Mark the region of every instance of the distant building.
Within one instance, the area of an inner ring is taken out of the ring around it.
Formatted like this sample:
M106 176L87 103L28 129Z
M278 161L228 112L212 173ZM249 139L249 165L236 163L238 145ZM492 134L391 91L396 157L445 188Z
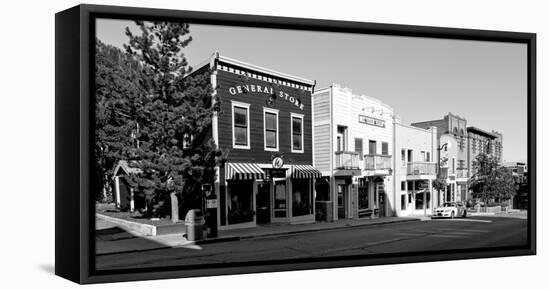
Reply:
M412 126L428 129L431 127L437 127L438 143L437 157L439 157L440 168L439 168L441 176L446 179L447 185L447 189L441 199L443 201L455 201L466 200L468 197L468 187L467 183L469 178L468 163L468 148L467 119L454 114L449 113L441 119L412 123Z
M511 170L513 175L516 186L516 194L513 199L513 208L520 209L528 209L529 200L528 189L528 172L527 167L528 167L526 162L507 162L502 165Z
M468 168L471 173L476 173L473 170L473 163L475 159L480 153L484 153L492 156L496 158L502 164L502 143L503 135L500 133L495 131L489 132L476 127L470 126L467 129L469 142L468 147Z

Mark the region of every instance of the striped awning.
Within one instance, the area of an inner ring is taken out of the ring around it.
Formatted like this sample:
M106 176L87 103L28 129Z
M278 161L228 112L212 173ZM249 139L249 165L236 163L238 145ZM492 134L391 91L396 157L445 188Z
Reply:
M321 172L312 166L310 165L293 165L292 168L292 178L319 178L322 176Z
M226 163L226 176L225 174L227 180L245 180L264 179L265 175L264 171L256 164L252 163Z

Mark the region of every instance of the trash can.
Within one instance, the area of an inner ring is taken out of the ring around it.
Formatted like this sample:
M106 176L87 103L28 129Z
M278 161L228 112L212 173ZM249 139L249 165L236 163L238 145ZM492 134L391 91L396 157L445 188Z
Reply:
M184 223L186 224L187 238L190 241L195 241L204 239L204 232L203 230L205 222L202 212L198 209L192 209L187 212Z

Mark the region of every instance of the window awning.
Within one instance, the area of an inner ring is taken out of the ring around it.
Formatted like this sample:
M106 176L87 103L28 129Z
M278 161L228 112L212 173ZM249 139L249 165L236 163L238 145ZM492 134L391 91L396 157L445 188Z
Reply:
M321 172L312 166L310 165L293 165L292 170L292 178L319 178L322 176Z
M226 180L245 180L264 179L265 175L264 171L256 164L252 163L226 163Z

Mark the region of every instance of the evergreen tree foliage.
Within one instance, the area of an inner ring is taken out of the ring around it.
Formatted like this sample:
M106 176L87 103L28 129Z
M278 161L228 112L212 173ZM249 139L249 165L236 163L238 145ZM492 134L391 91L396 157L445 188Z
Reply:
M141 32L137 36L127 28L126 33L130 41L124 46L125 51L98 43L99 48L96 57L96 99L97 137L96 150L102 157L96 158L105 172L119 159L128 160L130 165L141 169L141 174L133 174L128 177L129 182L135 189L137 194L142 195L149 205L146 211L149 216L165 216L169 209L169 194L175 191L180 201L180 209L201 208L202 192L200 187L204 184L212 184L215 176L215 167L223 162L222 152L216 148L212 138L211 126L213 114L220 111L218 98L213 97L209 71L193 73L184 56L183 49L193 40L189 35L189 25L185 23L135 21Z

